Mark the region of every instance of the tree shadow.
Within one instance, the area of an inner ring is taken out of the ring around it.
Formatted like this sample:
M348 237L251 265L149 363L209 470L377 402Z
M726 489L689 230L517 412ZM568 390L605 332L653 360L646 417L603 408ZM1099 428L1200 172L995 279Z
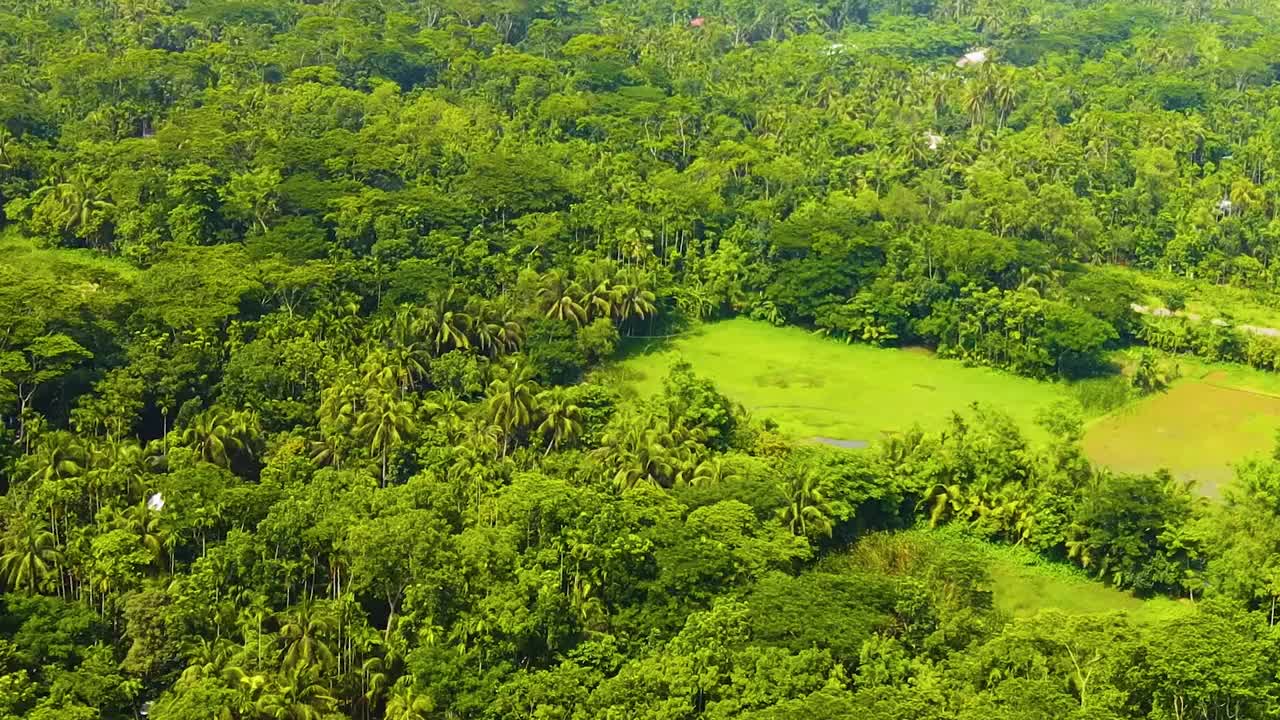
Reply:
M668 329L664 334L622 336L611 358L615 362L622 362L635 357L664 353L673 349L676 341L687 338L702 332L703 325L699 324L681 328L677 327Z

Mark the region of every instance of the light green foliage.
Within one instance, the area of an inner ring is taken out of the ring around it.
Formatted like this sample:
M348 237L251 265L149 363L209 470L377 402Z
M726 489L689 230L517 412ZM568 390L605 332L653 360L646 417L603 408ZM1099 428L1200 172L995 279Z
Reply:
M1083 442L1090 457L1101 464L1121 472L1147 472L1166 467L1180 479L1194 481L1199 492L1212 497L1218 496L1233 473L1231 465L1247 457L1267 452L1272 447L1274 431L1280 414L1280 399L1254 390L1259 384L1268 389L1271 379L1254 372L1234 371L1223 372L1209 368L1199 368L1183 363L1185 373L1196 373L1198 377L1184 377L1164 392L1148 396L1120 409L1090 425Z
M659 381L674 362L687 362L699 373L715 379L717 387L756 416L775 419L783 429L800 438L819 436L840 439L873 441L890 432L909 429L914 424L938 428L950 414L978 401L1013 414L1030 432L1036 432L1031 422L1038 410L1065 396L1065 391L1057 386L1034 382L992 370L966 367L957 361L941 360L919 351L876 349L831 343L794 329L775 329L766 324L739 319L704 326L650 352L626 359L616 371L623 377L635 376L634 385L642 396L655 391Z
M0 482L0 720L381 720L722 720L748 718L1183 720L1265 717L1279 695L1276 623L1275 377L1206 361L1280 370L1274 303L1280 256L1275 6L1264 2L730 2L706 4L242 0L134 1L41 0L0 7ZM1166 464L1210 490L1248 450L1273 456L1238 465L1236 483L1212 506L1157 468ZM1184 317L1154 311L1183 295Z

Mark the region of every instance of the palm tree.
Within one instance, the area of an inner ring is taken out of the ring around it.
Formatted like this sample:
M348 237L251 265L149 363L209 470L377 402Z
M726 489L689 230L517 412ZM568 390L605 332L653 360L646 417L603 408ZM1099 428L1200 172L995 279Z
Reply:
M618 422L605 433L602 446L596 453L597 457L613 471L613 481L620 491L632 489L643 483L649 483L657 487L670 486L678 473L678 456L666 443L670 438L654 428L645 426L637 420Z
M44 186L33 193L32 198L39 199L48 196L53 197L58 207L58 220L62 226L62 231L72 236L91 241L102 233L102 224L101 216L115 209L115 205L101 197L84 173L78 171L69 177L53 185Z
M242 708L256 708L258 702L264 700L267 692L271 689L268 684L269 678L263 673L250 673L238 666L229 664L222 672L225 683L238 692L239 696L239 703Z
M731 464L727 462L723 456L717 456L698 463L688 481L690 485L697 487L714 487L723 483L735 481L741 478Z
M408 346L396 347L386 351L384 357L387 365L397 379L402 392L418 388L427 376L427 369L429 358L429 352L420 344L414 343Z
M195 683L205 678L226 677L227 663L232 653L233 644L225 638L210 640L206 638L198 638L186 647L184 653L187 657L187 665L180 677L180 682Z
M498 324L493 321L492 312L489 305L483 301L474 300L468 303L467 312L472 319L470 326L470 343L482 353L492 358L499 353L500 348L497 336L500 329Z
M386 720L428 720L435 707L435 703L429 695L419 692L416 686L411 683L400 682L396 686L388 699L385 716Z
M318 439L312 443L312 460L320 464L331 464L340 469L347 450L350 446L352 433L357 421L357 406L360 399L359 387L353 376L345 380L341 378L321 390L318 412Z
M523 341L523 330L518 322L514 321L510 310L497 311L492 303L477 301L467 309L472 320L471 325L471 344L485 354L492 358L518 350Z
M79 476L84 473L87 459L85 447L72 435L66 432L56 432L45 436L37 446L35 452L27 459L32 468L27 478L28 483L35 485Z
M537 429L537 433L548 440L546 454L558 448L564 443L575 441L582 431L581 408L572 402L562 387L537 394L536 400L542 419Z
M621 284L614 286L614 309L618 324L624 324L634 318L645 319L656 313L656 295L651 291L643 288L636 284Z
M487 420L501 429L503 436L502 455L506 455L510 448L512 439L532 422L536 400L537 385L529 368L521 364L517 364L494 379L488 387L485 402L485 409Z
M614 287L609 279L601 279L583 297L583 305L589 317L601 317L612 318L615 313L615 304L617 296Z
M975 79L970 79L964 86L962 102L969 116L971 127L982 124L985 119L985 111L987 103L987 87Z
M254 705L254 709L262 716L274 720L318 720L331 714L338 703L330 689L318 682L317 669L299 666L279 676L267 687Z
M323 637L333 631L332 620L322 608L309 601L304 601L293 608L283 619L279 635L286 644L281 666L288 670L306 669L316 667L323 668L333 664L334 655Z
M370 657L362 664L360 672L362 693L359 700L364 706L364 711L366 718L375 709L386 693L388 683L392 676L392 669L388 660L381 657Z
M245 436L251 434L251 413L231 413L216 407L205 411L196 416L188 427L181 432L180 442L194 451L202 460L224 467L230 467L232 459L237 452L246 449Z
M518 352L524 343L525 335L523 326L515 320L512 309L506 309L496 318L497 331L495 336L498 346L508 353Z
M1145 351L1140 354L1131 379L1131 384L1143 394L1148 394L1160 391L1166 388L1169 383L1168 375L1159 363L1153 352Z
M587 310L575 297L575 291L580 291L576 284L572 284L558 297L553 299L546 312L546 317L571 323L579 326L585 323L587 319Z
M0 557L0 575L9 589L19 589L28 594L33 594L44 585L53 569L61 562L62 557L53 534L22 517L9 527L3 539L3 553Z
M427 339L437 355L452 349L464 349L470 347L470 341L467 333L472 319L465 312L454 309L455 301L455 291L451 288L448 293L437 299L418 313L416 326L418 333Z
M389 455L405 438L411 435L414 429L413 416L415 412L411 401L399 399L395 389L383 386L370 388L365 397L365 406L356 419L354 433L380 458L382 487L386 487Z
M237 624L242 637L247 640L251 637L255 639L256 643L255 667L262 667L264 624L271 614L267 606L267 597L246 591L241 598L243 607L237 618Z
M569 280L565 271L556 269L542 276L542 287L537 291L537 296L546 306L545 316L579 325L585 324L587 317L587 310L579 299L585 295L578 283Z
M111 523L115 529L120 529L138 537L140 544L158 567L163 566L164 560L165 539L162 533L159 513L151 509L145 500L130 507L127 511L121 512L111 510Z
M831 506L825 495L820 475L817 470L809 470L805 472L793 474L783 489L786 504L779 512L781 518L796 535L807 537L814 535L830 536L833 530Z

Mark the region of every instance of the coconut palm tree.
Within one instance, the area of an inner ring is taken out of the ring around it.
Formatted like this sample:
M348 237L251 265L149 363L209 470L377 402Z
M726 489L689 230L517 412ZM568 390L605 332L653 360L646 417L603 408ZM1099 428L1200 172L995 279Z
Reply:
M1152 352L1145 351L1140 354L1131 379L1131 384L1143 394L1148 394L1161 391L1169 385L1169 377Z
M257 419L252 413L228 412L220 408L212 408L197 415L189 426L183 430L180 436L180 442L194 451L202 459L213 464L229 468L233 459L238 452L250 450L247 440L256 434Z
M779 512L781 518L794 534L805 537L810 537L815 535L830 536L833 530L832 513L831 505L825 494L821 477L817 470L809 470L804 472L793 474L783 489L786 504Z
M451 289L443 296L436 299L417 313L417 331L432 347L436 355L455 349L465 349L470 347L470 340L468 336L471 318L466 312L456 309L455 291Z
M145 500L131 506L125 512L108 508L110 523L114 529L123 530L137 537L139 543L157 567L162 567L164 563L166 539L161 528L160 516L158 512L150 508Z
M523 326L514 319L514 312L509 308L503 310L494 321L497 327L495 338L498 347L506 353L514 353L520 350L525 340L525 332Z
M563 321L579 326L585 324L588 314L586 309L577 297L581 295L581 289L575 284L570 284L560 296L552 300L546 312L546 317Z
M365 717L369 717L372 711L376 709L385 697L390 682L395 676L389 658L375 657L367 658L360 666L360 687L362 691L358 701L363 707Z
M598 281L583 296L582 304L587 313L589 320L598 317L612 318L615 313L616 291L610 279L605 278Z
M429 720L435 708L435 704L432 698L428 695L419 691L416 686L409 682L402 681L394 687L387 702L385 720Z
M222 638L211 640L207 638L198 638L187 646L184 651L188 663L180 677L180 681L186 683L194 683L206 678L219 678L226 677L225 671L233 651L234 646L229 640Z
M621 325L633 319L647 319L657 312L655 293L634 283L615 285L613 289L614 295L614 310L617 322Z
M531 371L527 366L518 363L506 371L501 373L493 379L488 388L485 401L485 414L489 422L499 428L503 434L502 455L507 454L515 437L532 423L536 401L535 394L538 388Z
M74 436L66 432L55 432L44 436L37 445L34 453L26 459L30 471L27 476L28 483L35 485L81 476L85 471L88 459L85 446Z
M260 716L274 720L319 720L330 715L338 703L329 688L319 682L317 668L298 666L276 677L263 690L253 707Z
M971 77L963 86L962 103L969 117L971 127L981 125L985 120L985 112L988 101L988 93L986 85Z
M9 527L2 540L3 553L0 557L0 577L4 580L5 586L12 590L20 590L28 594L33 594L44 585L53 571L62 560L62 554L58 548L53 534L25 518L20 518Z
M472 320L469 328L470 344L484 354L492 358L497 356L501 349L497 337L500 329L490 305L482 300L473 300L467 304L467 312Z
M667 487L673 484L679 472L680 465L678 453L669 446L670 436L637 420L619 422L605 432L601 449L596 450L596 455L613 473L613 483L622 491L632 489L645 482L658 487Z
M103 236L104 217L115 209L115 205L100 195L94 185L82 171L77 171L70 176L55 184L42 187L33 193L32 198L39 199L48 196L53 198L57 206L57 220L61 225L61 230L68 235L87 241L96 246Z
M713 487L728 482L739 480L741 476L729 462L722 456L715 456L698 463L688 480L689 484L696 487Z
M329 667L334 661L333 653L324 637L333 632L333 623L329 614L320 606L310 601L303 601L290 610L282 619L279 634L285 645L285 649L281 666L287 670Z
M383 385L369 389L365 396L365 407L357 416L353 431L380 459L382 487L386 487L388 472L388 460L391 453L405 439L414 433L414 409L411 401L400 399L396 387Z
M542 419L537 429L538 434L548 441L546 453L558 448L564 443L576 440L582 434L581 408L572 402L564 388L556 388L537 394L536 401Z

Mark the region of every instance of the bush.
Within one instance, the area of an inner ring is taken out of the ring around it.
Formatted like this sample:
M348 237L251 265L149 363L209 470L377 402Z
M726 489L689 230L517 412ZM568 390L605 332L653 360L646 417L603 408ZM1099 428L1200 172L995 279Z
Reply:
M1069 387L1074 397L1088 413L1104 413L1118 408L1127 402L1130 396L1130 385L1128 380L1120 375L1084 379L1073 383Z
M1131 384L1141 394L1146 395L1164 390L1174 378L1169 368L1158 360L1155 354L1150 351L1144 351L1140 354L1131 377Z

